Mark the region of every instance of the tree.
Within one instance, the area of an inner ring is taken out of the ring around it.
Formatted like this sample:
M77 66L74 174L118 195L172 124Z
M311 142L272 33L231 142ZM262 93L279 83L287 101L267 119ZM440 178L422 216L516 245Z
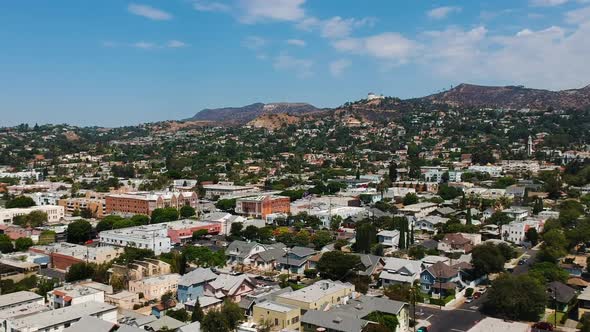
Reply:
M206 229L200 229L192 233L192 239L195 240L201 239L209 234L208 230Z
M384 256L384 246L381 244L377 244L373 246L371 250L372 254L378 256Z
M409 193L405 195L403 199L403 204L407 206L408 205L410 205L418 203L418 197L416 194L412 193Z
M183 309L173 310L168 310L166 313L166 315L179 321L184 322L188 321L189 319L189 314L186 309L182 308Z
M151 223L160 223L173 221L178 220L179 216L179 214L178 210L172 207L167 207L169 208L158 208L153 210L152 212L151 219Z
M184 218L188 218L196 215L196 210L192 207L188 205L184 205L186 206L182 206L180 210L180 216Z
M197 299L193 308L191 316L191 322L202 322L204 317L204 313L200 305L200 302L198 298Z
M384 289L384 295L392 300L406 302L410 303L411 297L411 285L407 284L394 284Z
M499 226L507 224L511 222L513 220L507 214L503 212L498 211L493 213L491 217L487 220L488 223L497 225Z
M4 234L0 234L0 252L5 253L9 253L13 251L14 249L13 244L11 240L8 236Z
M231 330L235 330L238 326L244 319L243 311L242 310L237 303L235 303L229 300L225 300L221 310L222 314L226 317L229 326Z
M331 231L322 230L315 232L311 237L311 242L313 243L316 250L319 250L330 243L333 239L333 235L329 232Z
M139 214L132 216L130 219L132 223L136 226L144 225L148 225L150 222L150 218L146 215Z
M538 262L533 265L530 270L530 275L536 278L542 282L542 283L546 283L556 281L566 282L570 274L565 270L561 268L556 264L549 262Z
M95 266L92 264L88 264L84 262L80 263L76 263L71 265L68 270L65 277L66 281L70 282L82 280L89 279L93 277L95 272Z
M56 232L54 231L49 230L45 230L43 231L42 231L39 237L38 244L41 245L50 244L55 242L56 240Z
M231 224L230 231L230 236L235 239L241 238L242 236L243 223L235 222Z
M504 274L494 281L488 295L487 300L484 304L484 311L491 315L514 320L537 321L544 312L547 297L544 286L536 279L527 275L522 275L516 276L509 274Z
M337 215L333 215L330 221L330 229L333 231L338 231L341 225L343 220L341 216Z
M250 241L253 241L257 239L258 237L258 229L257 227L253 225L248 225L242 232L242 236L246 239Z
M20 237L22 238L18 238L15 242L15 249L18 251L25 251L29 248L34 245L34 244L31 238L25 237Z
M88 241L91 237L92 227L90 223L85 220L78 220L69 224L67 228L67 241L71 243L82 243Z
M219 310L210 310L204 317L201 323L201 329L205 332L228 332L231 330L227 319L223 313Z
M408 253L408 254L412 259L419 260L423 259L426 255L426 251L424 247L420 245L416 245L418 246L413 246L409 248Z
M6 202L5 207L8 208L24 208L31 207L36 205L34 201L31 197L25 196L18 196Z
M369 253L371 248L374 243L377 243L377 231L375 226L369 222L359 222L356 227L355 241L354 248L356 252L363 253Z
M541 212L543 211L543 199L541 198L536 198L536 199L533 206L533 214L537 215Z
M525 239L529 242L534 246L538 243L539 239L539 235L535 228L529 228L525 234Z
M93 212L87 207L80 210L80 216L83 218L88 219L93 218L94 215Z
M466 225L472 225L472 217L471 208L467 208L466 221Z
M389 166L388 175L390 182L393 183L397 181L397 174L398 176L397 168L397 164L393 162L391 162Z
M216 208L217 208L225 212L227 212L231 213L235 212L236 203L236 199L219 199L215 204Z
M501 251L496 245L490 244L482 244L474 247L472 251L472 264L477 275L481 276L486 275L492 273L497 273L503 271L505 262L506 260Z
M321 277L325 279L341 280L351 272L357 269L360 263L360 258L358 255L348 254L338 251L331 251L324 253L318 262L317 269Z

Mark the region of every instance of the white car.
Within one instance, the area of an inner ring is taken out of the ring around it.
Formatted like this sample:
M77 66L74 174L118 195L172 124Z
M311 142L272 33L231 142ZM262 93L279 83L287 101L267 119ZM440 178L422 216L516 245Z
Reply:
M464 302L467 303L471 303L473 301L473 297L466 297Z

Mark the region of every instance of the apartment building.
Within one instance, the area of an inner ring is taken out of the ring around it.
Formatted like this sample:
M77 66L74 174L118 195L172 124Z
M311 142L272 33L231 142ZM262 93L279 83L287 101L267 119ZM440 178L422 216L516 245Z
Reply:
M42 305L44 304L44 297L37 294L33 292L27 291L18 291L18 292L2 295L0 297L0 311L21 306L33 303L36 303Z
M129 281L129 292L140 293L144 294L144 299L148 300L159 299L168 292L176 293L181 276L179 274L173 273L174 274L169 274L145 278L138 280L133 280Z
M106 210L106 205L105 194L98 193L92 192L87 192L84 197L78 197L61 199L58 201L58 205L63 206L67 215L73 215L75 211L80 211L84 209L87 209L91 211L93 217L100 219L107 215Z
M64 271L67 271L70 266L77 263L86 262L100 264L113 260L123 253L123 248L108 246L93 247L74 244L63 242L46 245L34 246L28 249L32 252L43 254L50 256L50 261L53 268Z
M311 285L306 287L292 292L281 294L276 297L276 301L282 304L298 307L302 310L319 310L326 305L335 305L340 304L355 291L355 286L349 283L344 283L339 281L321 280Z
M262 219L266 219L267 215L275 213L290 213L290 198L285 196L265 195L252 197L240 198L236 200L236 205L235 212L239 214Z
M406 215L412 216L416 218L421 218L425 217L438 208L438 204L434 203L424 202L422 203L418 203L405 206L399 210L400 212Z
M225 198L229 197L242 195L246 194L250 194L257 191L256 187L250 186L241 186L233 185L233 183L220 183L216 184L211 184L203 185L205 192L205 198L211 199L216 198Z
M0 223L12 223L15 217L20 216L27 215L34 211L40 211L46 213L48 217L48 223L56 223L62 220L65 216L65 211L62 206L52 205L45 205L43 206L35 206L27 208L20 208L0 209Z
M257 322L270 322L271 327L271 331L280 331L284 330L293 331L298 331L301 326L301 311L299 307L279 303L272 301L265 301L254 305L252 318Z
M41 312L27 316L14 319L10 319L5 322L7 331L30 332L44 331L61 332L84 317L91 316L115 324L117 323L117 307L105 303L93 302L88 302L53 310Z
M192 236L194 232L201 230L206 230L210 234L220 234L222 226L220 223L198 221L190 219L181 220L165 223L167 225L168 229L167 233L170 238L171 242L175 244L180 244L192 240Z
M518 174L524 174L529 173L534 174L538 173L540 169L540 165L538 161L532 160L502 160L500 164L502 168L505 173Z
M123 194L109 194L105 196L106 214L112 214L131 215L138 214L151 215L152 211L158 208L174 207L178 209L186 205L197 208L197 194L194 192L160 192L156 193L142 192L132 192Z
M66 285L55 289L47 293L48 303L51 308L56 309L93 301L103 303L105 296L105 292L102 290L94 288L81 284L68 284Z
M170 252L172 245L171 240L168 236L168 226L163 222L162 224L153 224L141 226L125 228L113 230L103 231L99 233L99 241L101 245L106 245L122 247L128 246L143 249L150 249L157 255L164 253Z

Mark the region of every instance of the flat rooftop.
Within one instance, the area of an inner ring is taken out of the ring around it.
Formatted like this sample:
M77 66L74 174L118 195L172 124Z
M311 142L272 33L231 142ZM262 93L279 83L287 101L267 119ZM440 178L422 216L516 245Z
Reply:
M60 325L67 322L79 319L84 316L88 316L117 309L117 307L109 304L90 301L85 303L39 313L24 318L18 319L13 321L13 329L23 330L26 329L41 330L56 325Z
M18 292L12 293L0 296L0 308L3 308L26 302L30 302L42 299L43 297L35 293L28 291L20 291Z
M289 299L297 301L306 302L314 302L328 295L345 289L354 287L352 284L339 282L338 281L322 280L304 288L291 292L279 295L278 298L282 298Z

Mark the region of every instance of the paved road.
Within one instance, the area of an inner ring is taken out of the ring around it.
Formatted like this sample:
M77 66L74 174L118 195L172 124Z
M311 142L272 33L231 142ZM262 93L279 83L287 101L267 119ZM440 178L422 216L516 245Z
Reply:
M530 265L532 265L536 260L536 254L537 256L539 250L532 249L528 249L525 253L529 256L528 262L526 264L522 265L517 265L514 269L512 273L512 274L516 275L520 275L526 273L530 269Z

